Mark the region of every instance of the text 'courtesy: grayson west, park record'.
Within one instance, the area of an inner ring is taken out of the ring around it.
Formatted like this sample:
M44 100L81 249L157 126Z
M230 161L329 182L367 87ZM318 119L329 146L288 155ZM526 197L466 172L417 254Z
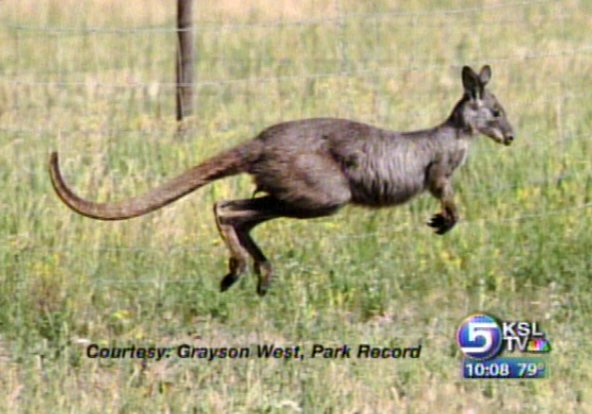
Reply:
M93 359L152 359L158 361L171 358L190 359L196 359L210 361L228 359L246 359L250 358L267 359L288 359L303 360L307 358L317 359L420 359L422 348L421 344L414 347L383 347L366 344L329 346L321 344L281 346L271 343L240 347L202 347L186 344L171 347L147 346L138 346L134 345L122 347L113 346L109 347L103 347L96 344L89 344L86 350L86 357Z

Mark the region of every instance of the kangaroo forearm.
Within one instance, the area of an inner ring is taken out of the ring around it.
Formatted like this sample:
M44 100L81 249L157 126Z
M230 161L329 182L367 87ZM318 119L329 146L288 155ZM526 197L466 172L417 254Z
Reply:
M437 234L441 235L444 234L453 228L459 219L456 204L454 200L454 192L449 180L442 177L433 181L433 186L429 189L433 195L440 200L441 207L442 211L433 216L428 225L434 228Z

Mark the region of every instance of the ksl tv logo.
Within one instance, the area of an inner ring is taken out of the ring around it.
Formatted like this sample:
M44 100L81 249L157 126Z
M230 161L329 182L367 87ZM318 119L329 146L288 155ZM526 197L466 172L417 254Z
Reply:
M489 314L475 314L466 318L457 330L457 342L464 355L475 360L488 360L496 357L504 351L511 352L518 351L528 353L545 353L550 352L551 346L537 322L521 321L501 321Z

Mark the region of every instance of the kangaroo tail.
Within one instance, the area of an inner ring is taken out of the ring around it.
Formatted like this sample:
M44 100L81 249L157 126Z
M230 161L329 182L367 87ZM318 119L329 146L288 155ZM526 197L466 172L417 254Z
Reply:
M245 172L252 160L258 156L257 141L252 141L220 153L163 184L144 194L124 201L112 203L98 203L86 200L75 194L66 184L60 172L57 151L51 154L49 164L49 170L52 183L57 194L64 203L73 210L85 216L101 220L123 220L143 215L165 206L210 182L221 178Z

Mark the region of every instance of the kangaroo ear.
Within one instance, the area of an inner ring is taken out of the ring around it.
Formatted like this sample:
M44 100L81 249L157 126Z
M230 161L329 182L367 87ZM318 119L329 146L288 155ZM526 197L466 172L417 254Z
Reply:
M479 78L482 85L483 86L484 86L490 81L492 74L491 67L488 65L486 65L481 68L479 75Z
M465 91L471 98L475 99L479 96L481 96L481 92L483 87L481 83L480 77L475 73L473 69L468 66L464 66L462 70L462 80Z

